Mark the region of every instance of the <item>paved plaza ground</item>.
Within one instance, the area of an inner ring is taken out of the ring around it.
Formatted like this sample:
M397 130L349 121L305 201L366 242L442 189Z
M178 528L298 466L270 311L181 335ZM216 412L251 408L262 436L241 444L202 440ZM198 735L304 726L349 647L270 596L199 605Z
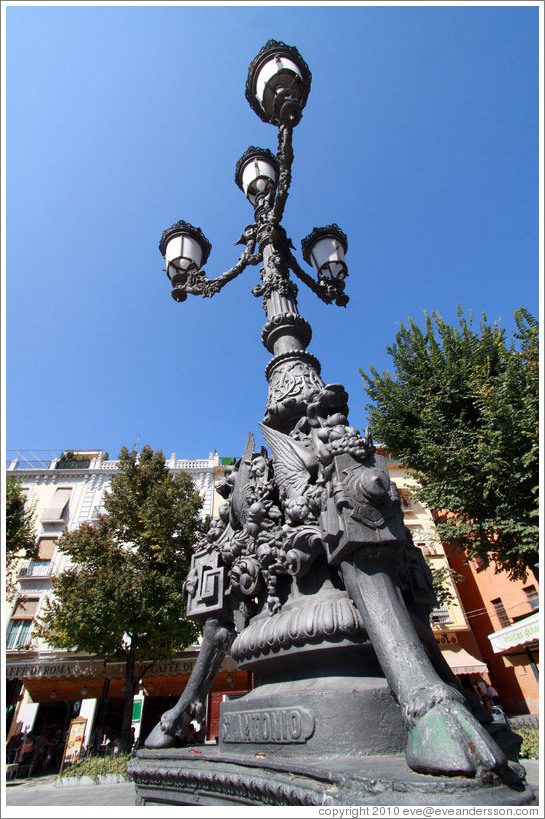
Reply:
M12 806L45 807L111 806L129 807L135 805L135 787L133 783L104 783L93 785L72 785L60 787L55 785L56 775L12 781L6 785L6 804L8 808ZM527 782L535 788L539 787L539 762L535 760L522 760L527 772Z
M135 806L135 787L133 783L121 783L89 785L76 785L68 787L57 787L52 783L41 783L37 780L33 786L15 786L9 785L6 790L6 806L51 807L108 806L119 807Z

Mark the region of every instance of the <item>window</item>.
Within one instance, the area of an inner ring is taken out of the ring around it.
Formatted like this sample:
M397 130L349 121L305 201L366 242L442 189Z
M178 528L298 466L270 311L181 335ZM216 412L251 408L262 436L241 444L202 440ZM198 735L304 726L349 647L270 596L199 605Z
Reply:
M508 616L502 601L501 598L498 598L491 601L491 602L494 607L495 611L500 623L501 628L508 627L511 623L509 616Z
M39 598L25 598L21 597L18 600L12 615L12 619L21 619L32 620L36 614L39 602Z
M430 615L430 622L432 626L442 624L451 623L452 619L449 612L447 604L443 604L433 609Z
M51 560L55 551L57 542L57 538L44 538L39 539L37 558L29 563L26 567L21 570L20 577L44 577L50 575L51 565Z
M65 520L68 510L68 506L72 489L70 488L57 488L51 506L45 509L42 516L42 522L55 522Z
M38 545L37 561L50 561L52 558L55 551L57 542L57 538L40 538Z
M29 642L30 628L33 620L20 619L16 620L12 619L9 625L6 644L7 650L24 647Z
M33 619L37 611L39 603L39 599L21 598L18 601L9 624L6 647L9 649L19 648L24 646L29 642L30 631Z
M408 489L404 488L399 488L399 492L402 506L403 510L409 510L412 508L411 497Z
M428 533L424 527L420 525L408 525L408 528L412 536L414 544L420 548L424 548L424 545L428 545L430 541L430 537Z
M531 606L534 611L539 610L539 594L536 589L534 585L530 585L530 586L523 588L523 590L526 596L528 604Z

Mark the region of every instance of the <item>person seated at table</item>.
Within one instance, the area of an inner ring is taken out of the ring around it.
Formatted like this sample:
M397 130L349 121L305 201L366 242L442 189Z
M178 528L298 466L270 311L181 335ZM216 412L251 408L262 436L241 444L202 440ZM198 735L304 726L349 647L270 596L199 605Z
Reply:
M50 744L48 733L45 727L36 737L34 745L35 755L33 764L36 769L39 765L43 769L46 765L48 760Z
M7 744L6 749L6 760L7 764L15 763L17 760L18 754L21 748L23 740L23 733L19 731L11 737Z
M113 732L112 737L108 743L107 748L107 754L114 755L118 754L121 749L121 743L120 736L114 733Z
M20 766L28 768L28 774L30 774L34 755L34 737L32 732L29 732L24 738L19 751L18 760Z

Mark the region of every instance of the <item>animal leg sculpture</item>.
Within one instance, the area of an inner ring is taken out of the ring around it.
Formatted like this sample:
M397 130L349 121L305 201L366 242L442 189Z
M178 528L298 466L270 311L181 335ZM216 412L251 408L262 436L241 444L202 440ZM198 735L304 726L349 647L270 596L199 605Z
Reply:
M409 610L413 624L418 635L422 641L426 649L430 660L439 677L446 683L461 693L465 698L475 718L482 724L487 724L492 722L492 717L490 713L481 703L476 694L472 694L468 691L462 688L458 680L450 667L446 661L438 645L430 625L425 623Z
M200 720L204 714L204 702L215 676L234 637L234 626L211 616L204 622L203 639L196 663L187 685L175 706L163 714L160 721L145 741L145 746L149 748L168 748L174 745L177 737L182 738L186 735L191 719Z
M391 689L402 710L408 733L406 757L408 766L418 772L437 775L462 775L472 777L492 770L510 785L524 779L524 769L514 763L509 764L506 756L470 712L462 694L443 682L437 674L417 634L410 615L392 578L395 555L387 546L381 555L365 553L365 549L356 550L342 559L341 568L346 589L359 611Z

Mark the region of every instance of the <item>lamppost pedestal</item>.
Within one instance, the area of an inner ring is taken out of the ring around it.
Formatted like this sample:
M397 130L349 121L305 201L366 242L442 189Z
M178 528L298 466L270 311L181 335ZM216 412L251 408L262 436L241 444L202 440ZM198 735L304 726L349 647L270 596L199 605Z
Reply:
M241 755L227 752L215 746L201 746L197 753L192 749L160 750L140 750L132 768L137 790L137 805L218 806L222 807L245 806L434 806L439 808L449 806L523 806L536 804L533 790L526 786L516 790L486 777L474 779L427 776L409 770L402 754L366 757L328 755L326 750L320 759L310 758L284 761L252 753Z

